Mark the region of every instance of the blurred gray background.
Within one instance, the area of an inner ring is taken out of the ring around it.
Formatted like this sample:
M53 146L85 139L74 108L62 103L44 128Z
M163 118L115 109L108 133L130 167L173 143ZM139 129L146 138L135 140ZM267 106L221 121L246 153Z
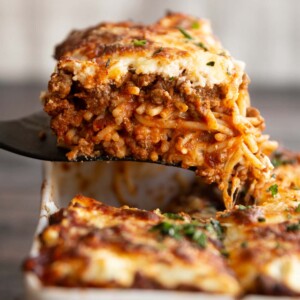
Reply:
M237 58L243 60L247 63L247 70L255 84L265 86L289 86L299 84L300 78L299 56L300 40L300 0L294 0L133 0L80 0L53 0L49 1L33 0L0 0L0 38L1 42L0 53L0 82L46 81L54 66L54 62L51 57L54 45L62 40L72 28L82 28L106 20L115 21L127 19L149 23L153 22L163 15L167 9L183 12L210 19L214 30L225 46Z
M210 19L215 33L234 57L246 62L246 70L251 77L252 83L250 88L252 104L259 108L267 123L266 132L285 146L293 150L300 151L300 57L300 0L84 0L48 0L0 0L0 121L19 117L41 109L39 98L40 91L46 88L49 77L56 64L52 58L54 45L60 42L74 28L83 28L106 20L115 21L131 19L137 21L151 23L163 16L166 10L184 12L200 17ZM0 150L0 299L23 299L22 276L20 269L21 262L28 252L38 217L39 201L39 192L42 180L41 162L19 156Z

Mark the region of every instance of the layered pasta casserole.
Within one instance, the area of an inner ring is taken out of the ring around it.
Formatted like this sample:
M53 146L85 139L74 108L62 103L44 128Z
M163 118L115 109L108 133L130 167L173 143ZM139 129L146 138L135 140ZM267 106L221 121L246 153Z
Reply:
M57 136L58 144L70 149L67 155L70 160L80 160L80 156L93 157L105 154L118 158L131 157L140 160L162 161L171 164L179 164L185 168L195 168L197 173L209 183L216 182L222 190L226 206L230 207L241 186L248 183L254 187L269 177L272 166L267 156L275 149L277 143L269 142L268 136L261 134L264 127L264 121L258 110L250 106L248 90L248 78L245 72L243 63L233 59L214 36L208 21L180 14L169 14L156 23L148 26L131 22L113 23L102 23L89 29L73 31L64 42L56 48L55 56L58 61L56 69L51 77L48 90L43 96L45 111L52 117L51 126Z
M58 145L68 149L67 157L71 161L80 161L81 157L94 159L101 154L120 159L132 158L143 161L157 161L196 170L196 181L188 190L182 189L167 205L151 211L126 206L114 207L93 199L79 195L72 200L67 208L60 209L50 217L49 223L38 237L38 251L24 262L24 270L35 275L43 286L157 289L197 291L241 297L250 294L283 295L300 295L300 159L298 155L275 151L278 143L270 141L268 136L263 134L264 120L257 109L251 106L248 91L249 80L242 63L232 58L213 34L208 21L177 13L170 13L154 24L144 25L131 22L105 23L83 30L75 30L55 50L57 65L49 83L48 89L42 96L45 111L51 116L51 126L57 137Z
M79 195L73 199L67 208L58 211L50 217L49 224L38 237L38 253L27 259L24 266L26 271L35 274L44 286L122 288L199 291L216 294L225 294L238 297L250 294L281 295L300 295L299 275L300 259L300 158L293 156L277 167L273 173L274 178L261 189L261 195L253 204L245 204L242 199L231 209L224 209L221 195L216 191L214 186L201 185L198 181L185 194L181 193L174 198L167 207L150 211L124 206L118 208L107 205L99 201Z

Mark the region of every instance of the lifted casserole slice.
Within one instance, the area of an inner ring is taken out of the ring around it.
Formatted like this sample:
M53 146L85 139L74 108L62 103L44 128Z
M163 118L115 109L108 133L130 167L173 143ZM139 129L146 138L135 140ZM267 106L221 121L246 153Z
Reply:
M198 175L204 177L208 183L216 182L223 191L226 206L230 208L233 199L241 184L247 180L254 185L268 177L272 167L267 156L275 147L262 132L265 123L258 111L250 106L248 91L248 79L241 62L234 60L213 35L207 21L180 14L170 14L154 24L146 26L130 22L116 23L104 23L86 30L72 32L66 40L56 48L57 67L50 80L48 91L43 95L44 109L52 117L51 126L57 136L58 144L71 150L67 155L70 160L76 160L79 156L93 157L104 153L119 158L130 156L140 160L162 160L170 164L181 164L183 168L195 167Z

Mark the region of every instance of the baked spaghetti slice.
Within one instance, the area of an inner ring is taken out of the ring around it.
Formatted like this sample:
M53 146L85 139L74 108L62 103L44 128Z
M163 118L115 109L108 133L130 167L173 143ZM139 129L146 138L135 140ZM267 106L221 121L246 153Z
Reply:
M81 196L73 199L68 208L59 211L50 217L50 223L39 236L40 247L37 255L26 260L24 267L27 272L33 272L44 286L81 287L157 289L201 291L209 293L235 295L240 294L240 287L234 275L227 266L219 250L221 244L219 235L220 229L217 223L201 223L192 221L190 217L184 213L176 214L162 214L159 210L153 211L146 211L124 206L120 208L111 207L95 200Z
M58 61L56 69L50 79L48 91L43 94L44 109L52 117L51 126L57 136L58 144L71 149L67 155L70 160L76 160L79 156L93 157L104 153L119 158L130 156L140 160L161 160L170 164L181 164L183 168L196 167L198 175L202 176L208 183L216 182L224 193L224 199L227 207L231 206L236 192L245 181L259 183L269 176L272 167L267 156L277 145L268 141L268 136L262 135L264 121L257 110L250 106L248 91L248 78L244 71L244 64L233 59L214 36L207 21L180 14L169 14L156 23L148 26L130 22L114 23L102 23L89 29L73 31L64 42L56 48L55 56Z

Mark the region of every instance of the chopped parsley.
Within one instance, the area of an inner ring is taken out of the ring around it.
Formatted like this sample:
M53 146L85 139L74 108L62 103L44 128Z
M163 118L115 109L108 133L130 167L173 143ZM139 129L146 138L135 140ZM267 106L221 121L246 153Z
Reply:
M245 210L253 208L252 207L252 205L247 205L247 206L240 204L238 205L237 206L239 210Z
M190 40L194 40L194 39L185 29L181 27L177 27L177 28L182 34L186 39ZM199 47L203 49L204 51L208 51L208 49L203 42L195 42L194 44ZM192 25L193 30L194 29L198 29L196 28L195 27L195 26L199 26L200 25L199 24L200 23L196 23L194 24L198 24L199 25L197 25Z
M201 248L206 248L207 244L207 239L206 235L202 232L198 230L197 232L196 230L192 236L192 240L196 242Z
M299 231L300 229L300 220L298 223L290 224L286 226L286 229L288 232L293 231Z
M239 206L238 204L238 209L241 210L245 210L248 208L245 206L240 204Z
M299 186L295 186L294 185L293 190L300 190L300 187Z
M270 186L267 191L270 192L271 192L273 199L278 193L278 185L276 184L274 184Z
M189 224L184 224L182 227L183 233L186 235L190 236L194 234L197 228L195 224L187 223Z
M298 213L300 213L300 202L296 208L295 207L295 212Z
M284 159L283 157L283 153L277 152L274 155L274 156L271 161L274 167L277 167L282 165L291 164L295 163L295 160L293 159Z
M263 217L258 217L257 221L258 219L258 222L265 222L267 220Z
M158 231L163 235L172 237L176 239L179 239L183 237L189 238L202 248L205 248L207 244L207 237L205 233L199 228L204 225L200 224L193 224L189 223L185 224L174 224L167 222L162 222L150 228L150 231Z
M136 40L136 39L132 41L134 46L144 46L148 43L147 42L146 40Z
M209 66L213 67L215 64L215 62L213 61L208 62L206 65Z
M176 28L181 32L184 37L190 40L194 39L193 38L185 29L179 26L179 27Z
M227 258L231 255L229 253L228 250L224 249L221 249L220 252L222 255L223 256Z
M240 248L247 248L248 246L248 242L247 241L243 241L240 246L242 247Z
M170 219L177 220L184 220L184 219L181 215L173 213L165 213L163 214L166 218Z
M196 22L193 22L191 26L193 30L194 29L199 29L200 27L200 23L198 21L194 21Z
M275 157L275 158L272 159L271 162L272 163L274 167L278 167L278 166L282 165L282 161L279 159Z
M224 230L219 221L212 219L210 222L210 223L212 227L216 233L216 234L219 239L223 239L223 236Z
M181 237L179 233L179 226L176 226L178 225L167 222L161 222L151 228L150 231L159 231L162 235L166 235L172 237L176 239L178 239Z
M105 68L108 68L110 64L111 61L110 58L106 61Z
M153 52L153 56L154 56L160 53L161 51L162 53L163 47L161 47Z
M197 42L196 44L195 42L195 45L201 48L205 51L208 51L208 48L204 45L205 44L201 42Z
M195 242L202 248L205 248L207 243L207 239L206 235L198 228L202 225L200 224L183 224L182 227L182 231L183 235L190 238Z

